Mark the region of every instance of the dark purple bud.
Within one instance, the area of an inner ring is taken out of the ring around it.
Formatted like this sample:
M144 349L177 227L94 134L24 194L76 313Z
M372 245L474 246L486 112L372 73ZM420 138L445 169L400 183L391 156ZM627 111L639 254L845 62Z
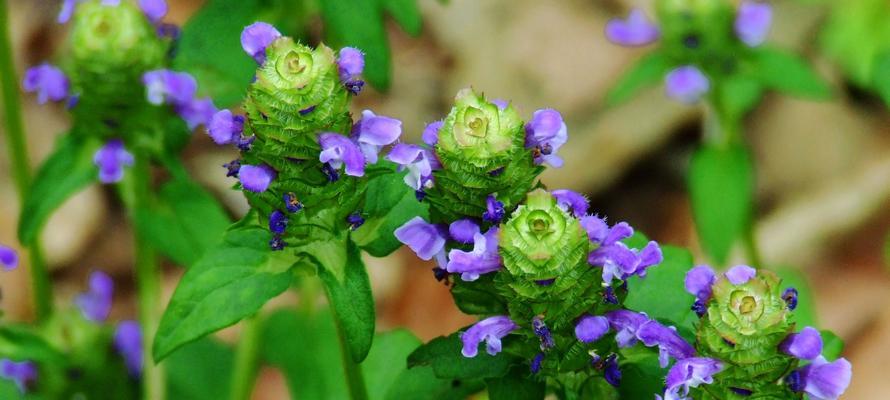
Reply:
M604 377L607 382L614 387L618 387L622 378L622 374L618 363L616 354L610 354L606 359L604 363Z
M241 167L241 159L237 159L223 165L227 170L226 177L238 177L238 174Z
M706 301L700 299L696 299L691 308L696 314L700 318L704 316L707 312L707 306Z
M268 225L271 232L280 235L285 233L288 223L288 217L282 212L278 210L274 210L269 217Z
M364 80L357 79L354 79L344 82L344 85L348 92L354 95L358 95L362 90L365 84Z
M339 178L339 172L332 167L329 163L324 163L322 166L322 171L326 176L329 182L334 182L338 180Z
M295 213L303 209L303 205L297 198L296 194L290 192L283 195L283 200L287 211L291 213Z
M539 337L541 344L541 349L545 350L551 349L556 346L549 329L546 325L541 317L537 316L533 318L532 323L534 333Z
M301 110L299 110L299 114L302 116L304 116L310 113L316 109L316 106L313 105Z
M284 249L285 245L285 243L281 236L277 235L275 235L270 241L269 243L270 247L273 251L279 251Z
M618 304L619 301L612 286L607 286L604 290L602 295L604 304Z
M730 387L730 390L735 393L739 395L747 397L747 396L751 396L753 393L753 391L747 389L735 387Z
M249 151L252 145L256 138L257 137L252 135L247 137L243 136L239 137L236 143L237 147L243 152Z
M804 387L804 383L801 378L801 374L799 370L794 370L788 375L784 378L785 382L789 387L792 391L797 393L802 392Z
M416 190L415 193L415 197L418 202L422 202L426 197L426 192L422 190Z
M503 218L505 214L504 204L496 199L494 195L489 195L486 200L487 210L483 213L482 217L484 221L489 222L493 224L498 224Z
M532 374L536 374L540 371L542 362L544 358L544 353L538 353L532 360L530 364L530 371Z
M433 267L432 270L434 274L434 277L437 281L442 282L442 281L447 279L449 275L449 274L445 269L438 267Z
M365 222L365 220L360 212L356 211L348 215L346 219L350 230L355 230L362 226Z
M556 278L550 278L552 279L538 280L534 283L540 286L549 286L553 284L555 282Z
M787 304L787 308L791 311L795 310L798 304L798 293L797 289L793 287L789 287L783 292L782 297Z

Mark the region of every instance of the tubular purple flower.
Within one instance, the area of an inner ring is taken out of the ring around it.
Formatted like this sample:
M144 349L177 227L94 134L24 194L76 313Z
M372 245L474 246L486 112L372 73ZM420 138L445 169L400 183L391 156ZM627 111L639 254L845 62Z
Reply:
M649 267L659 264L663 259L663 255L659 246L656 242L650 241L643 249L639 251L629 248L621 242L616 242L611 245L601 247L591 252L588 258L588 262L592 265L600 265L603 267L602 276L603 282L608 285L615 279L623 281L631 276L636 275L643 277Z
M17 362L7 358L0 359L0 378L1 378L13 381L22 394L26 393L29 387L36 381L38 373L36 365L30 361L23 361Z
M458 242L466 244L474 242L475 235L481 233L479 226L473 221L469 219L462 219L454 222L449 225L449 233L452 239Z
M267 190L271 183L277 177L277 172L268 165L262 164L264 165L241 165L238 172L238 177L244 189L257 193L263 192Z
M131 376L136 377L140 376L142 372L143 353L141 328L137 321L126 320L120 322L116 327L113 340L114 348L121 355L128 370Z
M743 265L739 265L731 268L723 274L732 285L743 285L755 276L756 276L756 270L749 266Z
M604 378L608 383L614 387L618 387L622 378L622 374L618 363L616 354L610 354L606 359L604 363Z
M834 400L840 397L845 391L849 385L852 375L852 367L848 360L841 358L833 362L828 362L824 357L819 356L811 363L799 369L800 377L804 392L810 395L810 398L814 400Z
M734 27L735 33L742 42L751 47L755 47L761 45L766 39L771 27L773 15L772 5L765 3L746 0L741 2L737 12Z
M365 65L364 54L359 49L351 47L345 47L340 50L337 62L341 81L345 83L356 78L362 74Z
M0 263L6 271L10 271L15 269L18 265L19 259L17 252L12 248L4 245L0 245Z
M319 143L322 150L319 155L320 162L329 164L334 170L338 170L345 165L345 171L347 175L359 177L364 175L365 159L360 148L350 138L336 133L329 132L323 133L319 136Z
M590 215L580 218L580 223L582 227L586 232L590 241L599 244L604 241L609 232L609 227L604 219L595 215Z
M369 110L362 111L362 117L354 126L352 130L352 138L357 141L367 163L372 164L376 163L380 149L384 146L394 143L400 136L402 131L401 127L402 123L400 120L384 116L378 116Z
M219 145L231 144L237 141L240 137L243 131L243 126L245 120L243 116L237 116L227 109L216 112L211 119L207 129L208 133L215 143Z
M242 31L240 39L243 50L249 55L254 58L258 64L263 64L266 58L266 48L277 39L282 36L280 32L271 25L264 22L256 22L246 27Z
M448 254L448 262L445 268L449 273L461 273L461 279L465 281L473 281L479 278L481 274L497 271L502 267L502 260L498 250L498 228L493 227L484 234L478 233L474 235L474 247L471 252L467 252L457 249L452 249Z
M100 271L93 271L89 278L89 290L76 298L75 302L85 319L94 322L102 322L106 320L111 310L114 284L110 276Z
M422 141L429 146L435 146L438 142L439 131L445 123L441 120L427 124L422 133Z
M558 111L551 109L542 109L534 112L531 120L525 126L526 135L524 147L534 149L535 164L546 163L556 168L563 166L563 159L556 155L560 147L565 144L568 138L566 125Z
M653 43L659 39L660 35L659 28L649 20L643 11L635 8L629 14L625 20L617 19L613 19L608 22L605 29L605 33L608 40L616 44L629 47L644 46Z
M387 160L394 162L409 171L404 178L406 184L416 190L421 190L425 187L432 184L432 170L441 169L441 165L431 151L423 147L411 144L398 143L393 146L390 152L386 157Z
M712 287L717 278L713 269L706 265L699 265L689 270L685 277L684 283L686 291L695 296L700 300L705 300L711 297Z
M424 260L429 260L438 254L444 252L444 248L446 240L441 228L437 225L428 223L421 217L417 216L405 223L394 231L394 236L402 243L406 245L414 251L418 257Z
M710 83L707 77L695 66L687 65L675 69L669 72L665 78L665 88L667 96L684 104L693 104L698 102L704 94L710 90Z
M133 165L134 161L134 156L126 150L122 141L118 139L113 139L109 141L95 153L93 158L94 164L99 168L99 180L103 183L107 184L116 183L122 180L124 175L124 168Z
M142 79L143 84L146 88L146 97L148 102L155 105L159 105L167 103L179 107L185 106L193 100L197 90L197 82L190 74L183 72L177 72L165 69L161 69L147 72L143 74Z
M486 199L486 204L487 210L483 213L482 217L484 221L489 222L495 224L499 223L504 217L505 213L504 204L496 199L495 195L489 195Z
M616 341L621 349L633 346L638 341L637 332L643 325L650 321L647 315L628 310L616 310L607 313L605 315L609 322L612 329L616 331Z
M659 346L659 362L661 367L664 368L669 364L669 356L679 360L695 356L695 351L694 347L683 339L676 331L675 327L667 327L654 320L650 320L639 328L637 332L637 337L646 347Z
M464 332L460 334L460 338L463 342L462 355L468 358L474 358L478 353L478 344L485 341L487 353L493 356L499 353L502 350L501 339L513 331L520 327L507 316L493 316L480 321L472 326Z
M723 370L723 366L718 360L709 358L686 358L677 362L669 371L666 377L666 389L664 400L676 400L687 399L690 387L697 387L702 384L709 384L713 383L713 376ZM659 395L657 399L662 399Z
M561 189L557 190L553 190L551 193L557 201L557 205L564 210L579 218L584 217L587 213L589 205L587 198L583 195L574 191L566 189Z
M210 98L209 97L201 99L193 99L176 107L177 114L183 119L190 130L194 129L200 125L205 125L209 124L213 117L217 113L217 109Z
M578 340L585 343L591 343L597 341L609 331L609 320L603 316L584 315L575 326L575 335Z
M168 13L168 6L165 0L139 0L138 3L139 7L145 15L149 21L156 24Z
M44 104L50 100L56 102L63 100L68 97L70 86L69 80L61 69L47 63L44 63L37 66L29 68L26 72L23 81L23 89L27 92L37 92L37 100L39 104Z
M812 327L805 327L800 332L790 334L779 346L779 350L787 354L802 360L811 360L815 359L821 355L823 347L823 341L820 332L816 329Z

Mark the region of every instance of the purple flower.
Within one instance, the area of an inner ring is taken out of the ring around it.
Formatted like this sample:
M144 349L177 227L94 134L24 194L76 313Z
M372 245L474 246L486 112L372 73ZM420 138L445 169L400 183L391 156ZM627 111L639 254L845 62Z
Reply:
M603 246L591 252L588 258L588 262L592 265L601 265L603 269L602 274L603 282L607 285L611 283L613 279L625 280L631 276L636 275L643 277L649 267L659 264L663 260L663 256L659 246L655 241L651 241L641 250L631 249L621 242L615 242L610 245Z
M27 390L37 379L37 367L33 362L25 361L17 362L7 358L0 359L0 378L14 381L20 392L24 394Z
M454 222L449 225L449 234L453 240L466 244L474 242L475 235L481 233L479 226L473 220L467 219L462 219Z
M277 39L281 37L281 33L270 24L263 22L256 22L246 27L242 31L240 39L242 47L247 54L254 58L256 62L260 64L264 63L266 56L265 52L267 47Z
M63 0L62 7L59 14L57 18L57 22L63 24L68 22L73 14L75 8L78 3L85 0Z
M290 192L283 195L283 200L286 208L289 213L295 213L299 211L303 208L303 204L297 198L296 194Z
M486 210L483 214L482 217L484 221L489 222L495 224L499 223L503 218L505 214L504 204L496 199L495 195L489 195L486 199Z
M606 359L604 363L604 378L608 383L614 387L618 387L622 378L622 374L618 363L616 354L610 354Z
M168 103L175 106L180 107L184 106L193 100L197 90L197 82L190 74L183 72L177 72L170 70L162 69L147 72L143 74L142 81L146 89L146 93L147 101L152 104L157 105Z
M372 164L376 163L380 149L384 146L394 143L400 136L402 131L401 128L402 123L400 120L384 116L378 116L369 110L362 111L362 118L353 126L352 133L352 138L357 141L367 163Z
M682 103L689 104L697 103L703 95L709 91L710 85L708 78L695 66L688 65L676 68L668 73L665 78L665 88L667 96Z
M0 245L0 263L6 271L10 271L15 269L18 265L19 259L17 252L13 248L2 245Z
M209 97L201 99L193 99L183 104L176 106L176 112L186 123L189 129L191 130L195 129L198 125L205 125L209 124L213 117L217 113L217 109L210 98Z
M525 142L525 147L533 149L536 164L547 163L552 166L558 168L563 165L563 160L556 153L562 145L566 143L567 139L567 128L559 112L552 109L542 109L534 112L532 119L525 126L526 135Z
M585 343L589 343L597 341L609 331L609 320L603 316L599 316L585 315L580 319L575 328L575 335L578 340Z
M69 80L61 69L47 63L29 68L26 72L23 81L23 87L26 92L37 92L38 104L44 104L49 100L57 102L62 100L68 97L70 86Z
M713 269L706 265L700 265L689 270L686 275L684 283L685 285L686 291L695 296L697 299L706 300L711 296L713 283L714 284L717 278Z
M648 45L658 40L660 36L660 32L657 26L649 20L643 11L635 8L629 14L625 20L617 19L613 19L608 22L605 29L605 33L608 40L618 45L631 47Z
M478 352L478 344L484 341L487 344L486 349L488 354L495 355L501 351L501 339L514 330L520 328L508 316L493 316L480 321L472 326L464 332L460 334L460 338L463 342L462 355L468 358L472 358L476 356Z
M533 332L539 337L541 344L540 346L542 350L552 349L555 345L550 329L546 325L541 317L535 316L532 321Z
M544 352L543 354L542 352L535 355L530 364L530 371L532 374L536 374L540 371L542 362L543 362L544 356Z
M150 22L157 23L168 13L168 8L166 0L139 0L138 5Z
M239 179L244 189L252 192L259 193L266 191L277 175L276 171L266 164L256 166L252 165L241 165L238 174Z
M841 396L849 385L852 374L852 366L846 359L841 358L833 362L829 362L823 357L819 356L811 363L798 370L800 381L803 391L810 395L811 399L816 400L834 400Z
M760 45L765 41L771 27L773 14L772 6L769 4L746 0L741 2L736 17L734 24L734 29L736 34L742 42L751 47L755 47Z
M584 195L568 189L559 189L551 192L557 202L557 205L564 210L571 213L576 217L580 218L586 216L589 205L588 201Z
M439 132L445 122L441 120L427 124L425 128L422 133L422 141L429 146L433 146L437 145Z
M284 234L288 224L288 217L282 212L278 210L275 210L270 214L268 223L270 231L276 234Z
M731 268L723 274L732 285L743 285L755 276L756 276L756 270L749 266L743 265L739 265Z
M484 234L478 233L474 235L474 247L472 251L468 252L457 249L452 249L448 254L448 261L446 266L446 270L451 273L461 273L462 280L467 281L473 281L479 278L481 274L497 271L501 268L502 262L501 258L498 252L498 228L491 228Z
M359 177L364 175L365 159L359 147L350 138L336 133L329 132L323 133L319 136L319 142L322 150L319 156L319 160L323 163L328 163L335 171L345 164L345 171L347 175Z
M796 309L798 302L798 293L797 289L793 287L789 287L783 291L782 296L783 300L786 302L788 310L792 311Z
M502 99L495 99L491 101L491 102L497 106L500 110L505 110L509 105L509 101Z
M637 337L646 347L659 346L659 361L662 368L666 367L669 362L669 356L679 360L695 356L695 349L679 335L674 327L667 327L654 320L650 320L639 328L637 332Z
M365 223L365 219L359 211L356 211L351 213L346 217L346 221L350 230L354 231L360 227Z
M341 81L345 83L357 77L362 74L365 65L364 54L359 49L351 47L345 47L340 50L338 60L337 58L338 69Z
M821 355L823 347L823 343L820 332L816 329L812 327L805 327L800 332L791 334L779 345L779 349L784 353L802 360L813 360Z
M89 278L89 290L76 298L75 303L81 311L84 318L93 322L102 322L106 320L111 310L114 283L108 275L100 271L94 271Z
M441 228L437 225L427 223L423 218L418 216L410 220L394 231L395 237L402 243L406 245L414 251L418 257L424 260L429 260L438 254L444 251L444 246L446 240Z
M219 145L232 144L240 138L243 131L244 116L234 116L230 110L224 109L214 114L208 125L208 133L215 143Z
M134 161L134 156L126 150L122 141L118 139L113 139L109 141L94 154L93 162L99 168L99 178L101 182L107 184L119 182L123 179L124 173L124 168L133 165Z
M677 362L669 371L666 377L666 391L663 400L676 400L687 399L690 387L698 387L701 383L708 384L713 383L713 376L723 370L723 366L718 360L707 358L686 358ZM661 400L663 397L655 395L657 399Z
M605 314L613 330L617 331L616 340L620 348L624 348L632 346L637 342L637 331L650 320L645 314L627 310L615 310Z
M441 169L441 165L433 153L429 150L423 147L411 144L397 143L386 157L387 160L397 163L408 171L404 178L404 182L410 187L417 191L432 184L432 172L437 169Z
M124 360L126 366L131 376L137 377L141 375L143 358L142 338L141 327L136 321L128 320L120 322L117 326L114 335L113 341L114 347Z

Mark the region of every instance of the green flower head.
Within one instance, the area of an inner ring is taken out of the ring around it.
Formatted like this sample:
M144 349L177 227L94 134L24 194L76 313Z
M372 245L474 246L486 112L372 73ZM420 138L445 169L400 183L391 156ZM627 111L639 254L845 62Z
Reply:
M712 321L718 320L734 329L738 335L747 336L769 331L786 323L788 311L785 303L780 294L779 278L771 272L761 270L744 284L734 284L729 278L722 278L713 286L714 298L708 308L708 316Z
M136 5L128 1L122 1L118 6L105 6L98 0L91 0L78 5L74 15L71 36L72 55L76 63L89 63L95 69L135 68L140 72L160 66L166 54L167 44L158 35L155 28Z
M467 162L479 167L498 167L492 161L501 161L516 150L523 148L524 134L522 123L515 109L510 105L502 108L468 88L460 91L455 98L455 105L446 119L439 135L437 150L440 154L453 155L462 162Z

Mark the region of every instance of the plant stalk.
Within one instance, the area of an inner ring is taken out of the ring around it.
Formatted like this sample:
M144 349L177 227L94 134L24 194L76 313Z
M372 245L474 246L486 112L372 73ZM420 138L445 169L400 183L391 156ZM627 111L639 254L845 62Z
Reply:
M261 337L262 329L262 316L258 314L252 317L243 320L240 338L235 351L235 362L232 380L231 400L249 400L253 390L259 365L259 341Z
M355 362L352 358L351 351L347 342L347 338L340 319L335 310L331 308L338 335L340 350L345 377L351 400L368 400L368 395L360 364ZM330 297L326 289L326 294L328 295L330 304Z

